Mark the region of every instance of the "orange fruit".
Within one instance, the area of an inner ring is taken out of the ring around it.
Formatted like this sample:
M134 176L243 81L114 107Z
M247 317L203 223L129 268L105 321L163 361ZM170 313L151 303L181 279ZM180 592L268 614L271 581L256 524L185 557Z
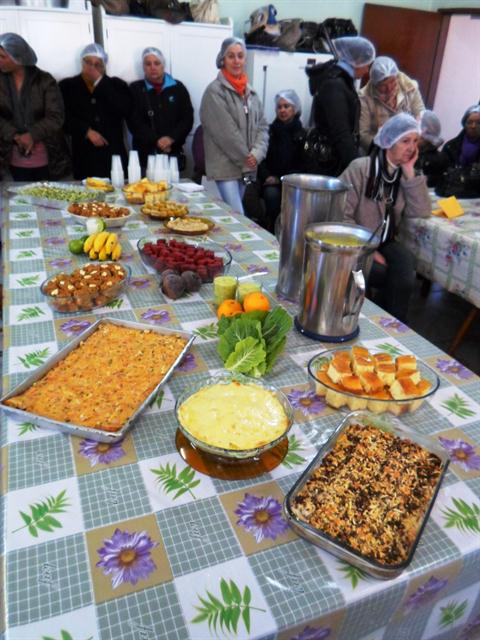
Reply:
M262 293L258 291L250 293L246 295L243 301L243 308L245 312L256 311L270 311L270 303L268 298Z
M220 318L223 316L231 317L244 312L241 304L237 301L233 299L225 299L219 306L217 310L217 317Z

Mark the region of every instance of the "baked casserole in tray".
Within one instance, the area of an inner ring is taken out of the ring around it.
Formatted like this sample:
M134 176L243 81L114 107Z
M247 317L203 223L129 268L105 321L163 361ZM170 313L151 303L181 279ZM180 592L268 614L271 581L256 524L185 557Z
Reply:
M141 411L147 406L162 384L166 382L187 351L194 339L190 334L112 318L105 318L99 320L51 358L32 375L3 398L0 402L3 411L41 426L104 442L115 442L123 437Z
M361 411L348 414L286 496L284 504L285 515L296 532L310 541L377 578L393 578L400 574L410 563L434 501L449 460L445 452L434 440L410 430L394 418L387 418Z

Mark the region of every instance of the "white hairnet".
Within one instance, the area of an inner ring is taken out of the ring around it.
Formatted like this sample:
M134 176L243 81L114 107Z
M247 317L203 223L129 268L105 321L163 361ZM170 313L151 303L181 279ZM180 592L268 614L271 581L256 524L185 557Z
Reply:
M244 40L237 37L230 37L223 40L220 50L216 58L216 65L219 69L223 67L223 60L229 48L234 45L240 45L244 51L246 57L247 53L246 46Z
M383 80L390 77L398 75L399 71L397 64L392 58L385 56L378 56L373 63L370 69L369 76L373 85L377 85Z
M334 39L333 44L338 56L339 60L348 63L354 68L356 68L368 65L374 60L376 52L373 44L365 38L358 36L348 36Z
M405 113L399 113L387 120L377 133L374 139L374 143L378 146L384 149L389 149L404 136L410 133L420 133L419 124L413 116Z
M104 64L107 64L108 60L108 55L100 44L95 43L91 43L85 47L82 51L80 56L82 60L86 57L90 56L97 57L103 60Z
M467 109L462 118L461 122L462 126L465 126L467 120L471 113L480 113L480 104L479 104L471 106Z
M163 66L165 66L166 62L165 58L163 54L158 48L154 47L147 47L143 50L142 55L142 62L147 55L153 55L157 57L159 59Z
M35 66L37 61L37 57L34 51L20 35L8 32L0 35L0 45L4 50L12 59L15 62L20 65L27 66Z
M295 91L291 89L287 89L278 92L275 96L275 107L277 107L280 99L282 99L294 106L295 110L295 114L301 114L302 109L301 102L299 97Z
M436 147L438 147L444 142L440 135L441 133L441 124L439 118L433 111L425 110L422 115L420 123L420 133L422 138L428 141Z

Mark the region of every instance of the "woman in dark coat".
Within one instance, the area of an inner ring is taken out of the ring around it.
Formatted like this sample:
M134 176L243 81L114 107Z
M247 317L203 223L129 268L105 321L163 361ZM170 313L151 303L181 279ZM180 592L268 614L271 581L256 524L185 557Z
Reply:
M123 124L130 111L130 96L127 84L119 78L107 76L105 68L108 56L99 44L90 44L81 53L82 67L81 74L63 80L59 83L65 104L66 122L66 131L71 135L74 179L83 179L89 176L106 177L110 175L112 155L121 155L125 171L127 156L123 136Z
M69 172L69 156L62 128L64 120L63 101L56 82L50 74L36 67L37 55L22 37L13 33L6 33L0 36L0 173L8 167L13 179L17 181L30 181L60 178Z
M133 104L132 111L129 121L129 127L133 137L132 145L139 153L140 163L144 171L147 164L147 155L159 153L177 157L180 170L183 170L185 163L183 148L186 138L193 126L193 109L188 91L182 83L165 72L165 59L161 51L154 47L147 47L142 54L142 58L144 73L144 79L131 83L130 90Z
M294 90L282 90L275 96L276 118L271 124L269 130L269 144L266 158L259 166L257 179L262 189L261 195L265 203L267 223L269 230L273 230L276 218L280 212L282 188L280 178L285 175L301 171L302 167L302 156L304 136L305 132L300 119L301 111L300 99Z
M307 69L310 91L313 97L312 111L315 128L324 138L331 155L322 168L322 173L333 176L338 176L358 154L360 103L354 83L355 79L360 78L367 73L369 66L375 58L375 49L371 42L361 36L336 38L333 42L339 60L316 65Z

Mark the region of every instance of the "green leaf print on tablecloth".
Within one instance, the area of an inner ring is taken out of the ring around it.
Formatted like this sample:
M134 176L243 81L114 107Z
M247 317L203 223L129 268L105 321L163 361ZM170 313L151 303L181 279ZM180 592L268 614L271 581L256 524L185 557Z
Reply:
M28 369L32 367L36 367L41 365L45 362L49 355L50 351L49 347L45 347L47 348L41 350L28 353L24 357L18 356L18 358L24 367Z
M18 213L14 216L14 219L19 220L31 219L33 217L28 213Z
M298 452L303 450L303 446L301 442L297 440L295 435L293 435L288 438L288 442L289 442L287 455L285 457L282 462L284 466L290 469L297 465L301 465L307 460L301 456Z
M23 308L20 314L18 315L17 320L19 322L24 320L38 318L43 315L45 315L45 313L42 309L37 306L32 307L27 307Z
M18 425L18 435L20 436L37 431L39 427L33 423L29 422L24 422Z
M16 232L16 236L20 238L28 238L32 236L33 235L33 231L31 230L24 230L26 231L22 231Z
M217 328L216 324L212 322L208 325L199 328L194 330L192 334L196 335L205 340L217 337Z
M27 527L30 534L34 537L38 537L38 529L47 532L52 532L54 529L63 527L60 521L53 517L51 514L56 513L64 513L69 505L65 489L59 493L57 497L48 497L43 502L39 502L29 506L32 515L19 511L20 515L24 522L24 526L18 528L11 533L15 533Z
M395 346L391 344L387 343L383 343L376 345L376 349L379 349L388 353L393 356L398 356L402 354L402 350Z
M150 405L151 406L160 409L162 405L164 397L164 390L160 389L158 393L153 399Z
M121 299L114 299L106 304L105 306L109 308L116 309L114 308L120 309L123 304L123 300Z
M468 408L469 406L468 402L457 394L453 394L452 396L445 401L441 403L441 406L460 418L464 418L471 417L475 415L475 411Z
M201 481L200 479L194 480L195 472L191 467L187 466L181 472L177 474L176 464L171 465L168 462L165 466L161 466L157 469L149 469L157 476L156 480L162 487L166 494L176 491L173 500L188 492L194 499L197 499L192 489L199 485Z
M31 250L23 250L19 252L17 256L19 259L22 258L28 258L36 256L35 251Z
M453 497L452 501L455 508L449 508L442 510L442 512L445 518L445 527L448 528L454 527L463 532L477 533L480 534L480 509L478 505L474 503L470 506L462 499Z
M461 603L453 602L448 603L445 607L440 607L441 612L440 623L440 627L446 627L452 625L456 622L463 616L465 611L468 604L467 599Z
M250 606L251 598L251 592L249 587L245 586L244 590L242 595L237 585L230 579L229 585L226 580L222 578L220 582L220 586L223 603L207 590L206 593L207 598L198 597L203 606L195 606L199 614L190 622L197 623L207 621L210 630L213 630L216 634L218 624L221 630L237 635L238 624L241 616L247 632L250 632L250 610L265 612L265 610Z
M345 577L350 581L353 589L355 589L361 581L366 581L369 579L368 575L362 570L340 559L337 564L338 570L343 573Z
M38 275L34 275L36 276L30 276L18 279L17 282L20 286L25 287L33 286L34 285L38 284L40 276Z
M61 630L60 634L60 639L55 638L50 636L42 636L42 640L75 640L73 636L67 631L65 630ZM93 636L90 636L87 640L93 640Z

